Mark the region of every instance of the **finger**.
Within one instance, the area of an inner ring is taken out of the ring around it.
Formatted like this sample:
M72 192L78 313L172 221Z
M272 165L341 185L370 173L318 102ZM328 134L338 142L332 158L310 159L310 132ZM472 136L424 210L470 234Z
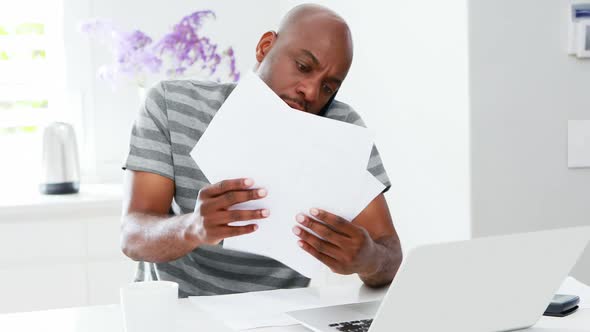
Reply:
M342 240L349 239L349 236L336 230L332 228L328 225L321 222L308 217L303 214L298 214L296 217L297 222L298 222L303 226L312 231L318 235L324 240L333 244L339 247L343 248L345 244Z
M238 190L245 190L251 187L254 183L252 179L246 178L240 178L234 179L224 180L201 189L200 194L202 198L209 197L216 197L221 195L229 191Z
M339 270L339 265L338 261L333 258L322 253L317 251L316 249L304 241L300 240L299 239L298 244L303 250L304 250L314 257L327 266L333 271Z
M259 199L266 197L267 193L266 189L252 189L250 190L229 191L217 197L211 199L209 203L211 208L217 210L226 209L236 204Z
M258 225L254 224L253 225L239 226L220 226L216 227L212 233L211 233L214 237L222 239L229 238L252 233L258 229Z
M358 230L355 228L357 227L345 219L339 216L333 214L321 209L313 208L310 210L310 214L314 217L323 222L329 226L336 231L340 233L348 235L349 237L353 237Z
M342 249L328 242L323 240L301 228L296 225L293 229L293 233L299 237L302 241L312 247L318 252L331 257L337 260L342 254Z
M210 217L213 224L218 225L225 225L232 222L262 219L266 218L270 215L270 211L267 209L260 209L256 210L238 210L224 211L216 213Z

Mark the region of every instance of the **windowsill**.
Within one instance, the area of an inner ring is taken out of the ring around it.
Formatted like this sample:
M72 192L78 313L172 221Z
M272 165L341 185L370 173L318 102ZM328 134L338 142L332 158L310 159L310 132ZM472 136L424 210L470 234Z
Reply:
M0 222L16 222L26 219L42 221L48 219L68 219L85 217L100 216L120 215L121 211L122 197L122 184L86 184L82 183L80 187L80 192L76 194L60 195L44 195L30 189L10 193L0 192Z

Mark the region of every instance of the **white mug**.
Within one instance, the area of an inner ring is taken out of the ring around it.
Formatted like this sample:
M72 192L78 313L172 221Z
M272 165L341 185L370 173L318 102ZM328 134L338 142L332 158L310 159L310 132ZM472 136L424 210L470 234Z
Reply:
M123 313L125 328L125 332L151 332L174 331L175 329L177 308L178 304L178 283L167 281L147 281L145 282L137 282L128 284L120 289L121 306Z

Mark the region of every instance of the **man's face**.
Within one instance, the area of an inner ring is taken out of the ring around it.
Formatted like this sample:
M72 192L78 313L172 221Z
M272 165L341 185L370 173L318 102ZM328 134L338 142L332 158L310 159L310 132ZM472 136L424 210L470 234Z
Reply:
M259 62L258 72L260 76L272 90L292 108L314 114L318 114L339 88L346 76L350 67L352 59L352 48L350 39L345 36L339 27L332 27L312 22L303 22L285 33L277 35L270 32L263 36L257 48L257 58Z

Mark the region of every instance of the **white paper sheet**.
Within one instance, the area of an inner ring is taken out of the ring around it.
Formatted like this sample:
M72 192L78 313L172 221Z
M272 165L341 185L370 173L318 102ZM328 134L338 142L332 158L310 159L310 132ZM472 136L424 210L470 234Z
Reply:
M226 239L223 247L273 257L306 276L315 277L322 273L323 265L296 245L297 239L291 232L297 213L307 213L313 207L325 209L350 221L357 216L385 187L366 170L372 147L372 134L365 128L291 109L254 73L247 74L224 103L191 153L197 164L212 184L225 179L248 177L254 179L256 186L265 188L269 191L266 198L237 205L235 209L249 209L266 208L270 209L270 217L257 222L260 227L256 233Z
M332 209L326 204L299 203L302 208L296 209L297 201L291 201L290 204L284 204L283 211L270 207L273 217L259 223L259 230L253 233L233 238L229 238L224 241L224 247L230 249L250 252L274 258L309 278L316 278L321 276L327 269L324 265L302 249L296 244L299 238L292 233L292 227L297 224L295 218L297 213L307 213L308 207L319 207L330 211L339 210L344 212L358 209L353 206L359 201L352 202L348 205L344 204L340 206L334 205ZM384 186L367 171L367 182L364 187L366 192L361 203L366 203L364 207L383 190ZM336 214L346 218L346 213ZM319 200L323 197L316 195L312 195ZM354 199L360 199L356 196L350 197Z
M352 303L374 301L382 299L384 292L376 292L359 296L359 293L337 287L330 288L326 287L320 291L315 288L283 289L260 292L210 296L189 297L190 302L197 305L199 309L208 313L215 319L222 320L226 326L236 330L244 330L263 327L295 325L300 323L284 313L291 311Z

